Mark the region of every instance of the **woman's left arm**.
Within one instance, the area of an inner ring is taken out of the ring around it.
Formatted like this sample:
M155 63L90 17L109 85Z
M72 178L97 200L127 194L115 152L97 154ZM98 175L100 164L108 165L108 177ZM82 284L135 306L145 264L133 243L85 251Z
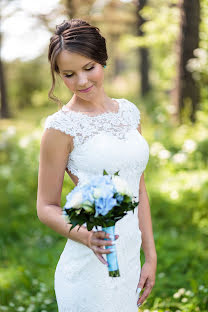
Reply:
M137 292L139 296L139 288L140 292L144 287L144 291L140 298L138 298L137 304L140 305L144 302L150 293L155 283L155 279L157 263L157 257L152 228L151 213L147 192L144 179L144 173L143 173L140 180L139 193L139 204L138 211L139 225L142 235L142 248L144 252L145 256L145 262L142 267L141 271L140 278L137 288ZM138 130L141 135L141 127L139 124Z

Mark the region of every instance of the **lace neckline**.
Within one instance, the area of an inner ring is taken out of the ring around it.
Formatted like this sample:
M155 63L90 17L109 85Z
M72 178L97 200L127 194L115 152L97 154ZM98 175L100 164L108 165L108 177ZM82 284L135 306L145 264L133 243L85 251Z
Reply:
M64 105L62 106L61 111L69 113L73 115L82 116L86 116L88 118L94 118L98 117L98 118L106 115L115 116L119 115L121 111L121 104L119 100L120 99L112 98L110 98L118 103L118 111L116 112L106 112L95 115L92 115L92 116L85 113L79 111L75 111L71 110Z

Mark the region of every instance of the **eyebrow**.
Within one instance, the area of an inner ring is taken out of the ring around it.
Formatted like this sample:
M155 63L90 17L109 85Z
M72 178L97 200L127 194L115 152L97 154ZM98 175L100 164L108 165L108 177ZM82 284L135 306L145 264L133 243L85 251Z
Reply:
M83 68L93 62L93 61L88 62L90 63L85 64L82 68ZM68 71L72 72L72 70L64 70L61 72L65 73L63 72L70 72Z

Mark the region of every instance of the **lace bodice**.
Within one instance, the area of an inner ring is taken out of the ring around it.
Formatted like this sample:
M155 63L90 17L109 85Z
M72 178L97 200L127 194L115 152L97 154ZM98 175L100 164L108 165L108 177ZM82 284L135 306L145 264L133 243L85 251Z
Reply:
M73 137L73 143L74 147L68 159L67 169L78 178L78 184L84 183L94 175L102 174L104 168L110 175L118 171L120 176L126 179L136 198L139 199L139 181L142 173L145 169L149 158L149 146L144 138L137 129L140 122L140 112L136 105L126 99L113 99L119 103L118 112L107 112L94 116L90 116L81 112L77 112L67 109L63 105L62 109L47 117L45 124L45 129L52 128L59 130Z

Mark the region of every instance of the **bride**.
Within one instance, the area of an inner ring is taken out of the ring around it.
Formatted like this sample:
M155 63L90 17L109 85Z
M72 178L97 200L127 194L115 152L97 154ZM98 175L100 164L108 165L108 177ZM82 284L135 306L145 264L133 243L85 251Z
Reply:
M53 94L57 75L61 78L66 86L73 94L72 98L56 112L46 118L44 133L41 140L37 198L37 212L39 220L52 229L68 239L56 267L54 283L55 293L59 312L129 312L138 311L138 307L145 301L154 286L157 262L157 258L152 229L151 213L144 178L144 173L149 157L149 146L141 133L140 112L135 104L124 98L119 99L111 98L105 93L103 85L104 77L104 70L108 58L105 39L100 33L100 29L80 19L73 19L57 25L55 34L50 39L48 58L51 66L52 86L48 96L59 103L59 99ZM105 240L105 232L94 228L90 231L83 225L78 232L78 225L69 233L70 225L62 218L61 195L65 170L75 184L81 185L94 176L102 174L104 168L110 175L118 171L120 176L125 179L139 203L137 207L116 223L116 241ZM115 244L119 263L120 277L114 278L108 276L106 254L112 252L104 246ZM145 262L141 269L140 254L140 246L143 250L145 255Z

